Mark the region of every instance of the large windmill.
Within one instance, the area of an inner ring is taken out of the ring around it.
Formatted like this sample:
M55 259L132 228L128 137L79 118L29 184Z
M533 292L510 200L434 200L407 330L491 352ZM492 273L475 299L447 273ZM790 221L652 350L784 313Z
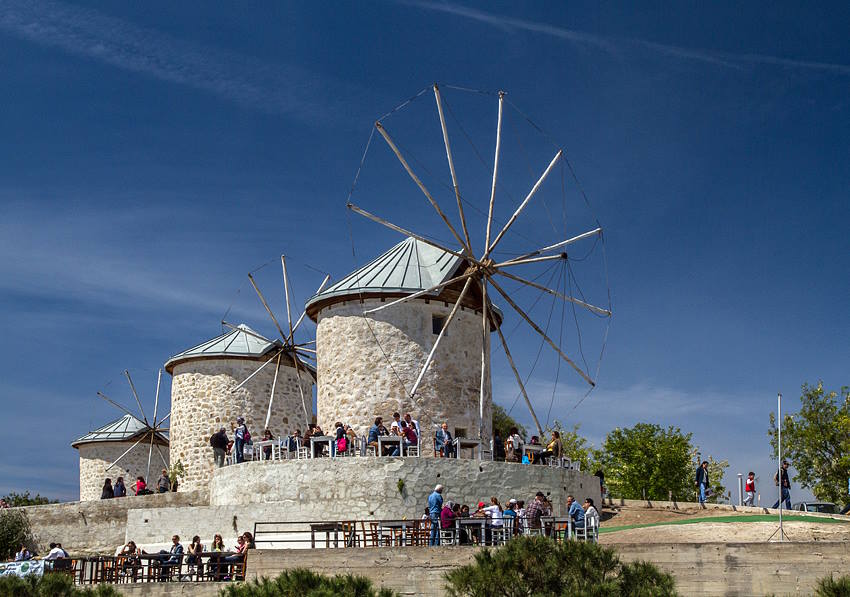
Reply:
M148 443L149 451L145 478L149 479L153 451L156 450L164 466L168 468L168 463L160 448L159 443L163 438L163 434L168 432L168 427L162 426L171 416L170 412L161 418L158 418L158 406L162 375L162 370L158 369L154 404L153 417L150 421L147 417L129 371L125 370L123 374L127 381L134 399L139 409L139 415L135 414L102 392L98 391L97 395L137 421L143 423L143 427L134 434L139 436L135 443L112 462L106 469L108 471L114 467L140 444Z
M441 250L464 261L467 267L459 275L430 287L364 311L367 316L411 300L431 295L451 285L463 285L451 311L425 359L409 393L413 397L419 389L443 338L449 330L462 302L480 300L481 328L484 339L481 352L481 375L479 399L479 436L483 435L487 343L491 329L495 329L522 395L541 436L543 431L505 337L494 316L493 296L499 296L537 336L591 388L596 385L592 373L569 356L560 342L553 339L518 302L504 282L509 281L522 287L531 288L603 318L611 318L610 299L605 307L599 306L563 290L551 288L532 279L523 273L524 268L551 261L569 262L568 246L603 237L600 225L563 236L556 242L500 260L494 257L494 252L511 232L516 222L533 202L541 187L556 167L566 161L564 150L560 147L536 179L529 180L526 194L501 226L494 226L499 184L505 92L499 92L494 154L488 192L489 199L482 244L477 248L471 236L464 207L468 203L461 193L440 87L434 83L432 89L450 177L460 228L456 227L425 184L406 155L383 121L386 117L376 122L361 164L362 169L376 131L380 135L403 169L439 217L454 240L450 243L439 242L428 235L407 229L351 203L351 194L347 206L352 211L394 231ZM387 116L406 106L426 92L427 88ZM359 169L352 192L360 175Z
M271 416L275 392L282 359L286 359L292 363L299 378L302 370L306 371L305 363L314 360L316 352L314 348L309 348L316 342L313 340L300 343L295 342L295 334L306 316L306 311L303 311L293 325L292 310L290 296L290 288L285 255L281 255L281 263L288 333L283 329L265 297L252 273L248 273L248 278L260 301L279 334L279 340L270 340L243 326L238 326L223 320L222 325L231 329L237 329L259 340L275 344L276 348L269 352L269 356L259 367L232 389L230 393L235 393L271 363L275 363L275 369L264 426L268 427ZM297 383L306 424L312 421L302 386ZM326 275L319 287L317 293L323 289L331 277Z

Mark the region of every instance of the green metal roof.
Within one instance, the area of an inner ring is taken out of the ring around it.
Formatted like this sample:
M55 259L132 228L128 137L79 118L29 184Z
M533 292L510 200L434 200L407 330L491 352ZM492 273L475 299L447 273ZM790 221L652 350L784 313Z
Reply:
M132 441L136 439L147 432L149 428L145 423L136 417L129 414L126 414L118 419L109 423L104 426L81 437L72 442L71 446L76 447L81 444L97 442L121 442ZM168 445L168 440L162 435L157 432L156 437L160 445Z
M309 312L310 306L333 297L364 293L376 293L399 294L412 293L432 287L453 277L464 260L409 236L388 251L311 298L306 304ZM439 294L439 289L434 295Z
M240 324L237 328L186 350L171 357L165 364L165 369L170 372L174 365L182 361L195 358L210 357L241 357L254 358L264 355L280 343L267 339L244 324Z

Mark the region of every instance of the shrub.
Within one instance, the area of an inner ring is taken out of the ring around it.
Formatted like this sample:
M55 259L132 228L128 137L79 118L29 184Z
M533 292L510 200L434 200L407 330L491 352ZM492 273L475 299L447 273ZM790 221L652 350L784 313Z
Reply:
M843 576L835 578L831 575L819 580L815 590L816 597L850 597L850 576Z
M595 596L663 597L676 595L672 577L646 562L622 563L615 551L595 544L570 541L558 543L544 537L518 537L497 550L485 550L476 554L474 563L446 573L447 592L454 597L518 597Z
M32 549L34 542L28 517L24 511L4 509L6 510L0 510L0 560L8 560L13 559L15 554L24 543Z
M43 577L29 576L22 578L15 576L8 576L0 577L0 596L29 597L121 597L120 593L110 585L99 585L95 589L76 587L69 575L58 573L47 573Z
M370 580L364 577L349 574L327 577L304 568L296 568L282 572L276 579L263 578L240 585L230 585L220 592L221 597L335 597L339 595L350 597L395 597L396 593L388 589L375 590Z

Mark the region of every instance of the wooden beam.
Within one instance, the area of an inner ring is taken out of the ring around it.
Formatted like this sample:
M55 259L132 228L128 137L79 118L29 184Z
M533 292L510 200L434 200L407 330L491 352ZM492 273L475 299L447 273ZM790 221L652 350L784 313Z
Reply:
M452 155L442 104L441 97L438 85L435 83L433 86L446 152L449 167L454 191L460 215L462 228L466 242L466 247L470 254L472 253L472 248L461 199L454 165Z

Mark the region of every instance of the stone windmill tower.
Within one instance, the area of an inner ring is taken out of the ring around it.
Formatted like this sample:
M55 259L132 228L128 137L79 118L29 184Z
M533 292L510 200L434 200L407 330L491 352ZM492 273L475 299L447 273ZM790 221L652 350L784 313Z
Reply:
M266 423L275 438L287 435L296 428L302 429L312 417L312 390L316 373L302 362L297 369L280 342L267 339L243 324L221 335L171 357L165 365L166 371L172 375L171 397L170 448L171 462L182 461L186 474L180 487L190 490L205 487L211 478L214 464L208 438L221 427L225 427L230 435L230 424L242 415L252 434L259 439ZM310 397L302 402L302 396Z
M463 280L426 293L432 287L449 281L466 270L466 260L412 238L407 238L369 263L311 298L307 304L307 314L317 325L317 416L322 429L331 429L336 420L350 424L360 434L365 433L377 415L386 419L395 411L411 413L421 423L424 456L436 425L446 421L456 436L478 437L479 429L486 440L490 438L492 401L489 364L489 340L482 335L481 296L471 292L464 297L431 362L417 384L422 368L461 293ZM415 294L419 296L364 317L364 312ZM482 353L486 364L482 392ZM501 312L494 311L494 321L501 324Z

